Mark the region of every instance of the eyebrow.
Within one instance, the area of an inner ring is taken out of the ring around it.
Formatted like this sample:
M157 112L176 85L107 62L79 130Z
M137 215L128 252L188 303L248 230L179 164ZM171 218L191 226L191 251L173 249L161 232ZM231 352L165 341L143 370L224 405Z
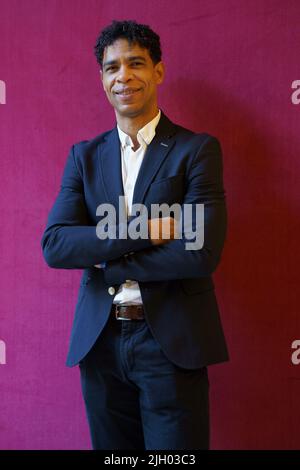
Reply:
M143 56L129 56L127 59L128 62L136 60L140 60L144 62L145 64L146 60ZM118 63L118 61L116 60L110 60L112 61L107 61L103 63L103 67L106 67L110 65L114 65Z

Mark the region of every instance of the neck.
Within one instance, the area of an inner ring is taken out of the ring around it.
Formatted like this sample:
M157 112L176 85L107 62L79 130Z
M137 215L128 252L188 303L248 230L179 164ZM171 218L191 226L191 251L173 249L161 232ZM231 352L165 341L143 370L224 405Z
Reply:
M159 108L156 106L152 111L146 114L134 116L133 117L120 115L116 113L117 123L121 130L131 137L135 147L139 145L137 139L137 132L153 119L158 114Z

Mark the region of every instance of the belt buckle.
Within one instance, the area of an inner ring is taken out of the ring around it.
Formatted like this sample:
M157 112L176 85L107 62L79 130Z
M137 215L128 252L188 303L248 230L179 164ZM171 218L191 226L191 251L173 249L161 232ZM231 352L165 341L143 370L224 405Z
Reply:
M115 309L115 313L114 311L115 315L115 318L118 319L118 314L120 313L119 308L118 304L117 306L116 304L114 307Z
M143 320L146 318L144 317L143 308L140 315L137 311L136 315L135 316L132 312L132 315L130 315L125 311L123 314L121 309L125 307L132 307L129 305L123 305L115 304L114 306L114 310L115 318L118 320ZM138 305L137 308L139 307Z
M116 306L115 304L115 318L118 320L122 320L124 319L129 320L129 318L124 317L120 312L120 308L121 306L117 304ZM120 316L117 315L119 314Z

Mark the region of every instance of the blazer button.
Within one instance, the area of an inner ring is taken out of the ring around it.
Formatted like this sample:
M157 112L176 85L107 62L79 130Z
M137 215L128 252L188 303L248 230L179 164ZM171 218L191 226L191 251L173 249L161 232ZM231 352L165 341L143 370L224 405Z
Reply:
M115 293L115 288L114 287L110 287L108 288L108 292L110 295L114 295Z

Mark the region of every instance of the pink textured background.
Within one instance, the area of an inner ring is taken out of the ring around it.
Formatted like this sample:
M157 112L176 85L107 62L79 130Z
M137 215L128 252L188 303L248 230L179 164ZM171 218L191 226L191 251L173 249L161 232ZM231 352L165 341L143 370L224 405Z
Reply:
M300 107L291 103L291 82L299 78L300 4L298 0L163 0L110 2L105 0L0 0L0 79L7 83L7 104L0 105L1 257L0 338L7 344L7 365L0 365L0 449L89 449L90 445L77 368L67 369L64 364L80 272L64 270L50 270L42 259L40 241L48 212L58 191L63 167L70 147L75 142L90 138L114 126L114 115L101 90L93 48L98 31L113 19L133 19L150 24L161 36L168 77L160 92L160 106L171 119L196 131L206 131L218 136L223 145L229 220L228 237L222 262L215 277L224 326L231 354L231 362L210 368L212 428L212 447L218 449L288 449L300 447L299 420L300 366L291 365L291 342L300 337L299 304L299 218L300 202L299 181Z

